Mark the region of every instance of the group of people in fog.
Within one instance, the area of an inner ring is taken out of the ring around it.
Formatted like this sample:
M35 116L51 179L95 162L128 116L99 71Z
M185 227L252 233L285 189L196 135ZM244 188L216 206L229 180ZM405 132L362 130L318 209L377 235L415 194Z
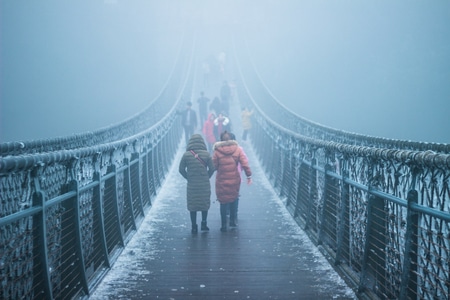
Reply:
M212 147L216 141L220 141L220 134L225 131L231 131L231 121L229 117L229 112L230 102L232 95L231 88L226 80L224 81L220 91L220 97L215 97L209 104L210 100L203 91L200 93L200 97L197 99L199 115L199 120L197 120L197 115L195 111L192 107L192 102L188 100L186 109L181 112L181 119L185 134L185 141L187 146L189 137L195 132L199 125L201 125L201 131L205 139L206 139L208 151L212 152Z
M215 180L215 193L220 206L221 225L220 230L225 233L229 227L237 227L237 215L242 172L247 177L247 184L252 184L252 174L247 157L243 149L238 143L235 136L231 131L231 122L229 116L229 111L231 96L231 89L225 80L220 90L220 100L217 96L208 106L209 100L203 91L197 100L199 109L199 121L195 112L192 108L192 103L188 101L186 109L181 114L181 121L184 128L186 145L186 151L183 155L179 164L179 172L187 181L187 208L190 214L191 230L194 234L198 232L197 213L201 211L201 231L210 231L207 222L208 213L211 203L211 190L210 179L216 171ZM242 111L243 140L247 140L247 134L251 127L250 118L253 112L244 107ZM198 123L202 124L201 133L194 133L198 127Z

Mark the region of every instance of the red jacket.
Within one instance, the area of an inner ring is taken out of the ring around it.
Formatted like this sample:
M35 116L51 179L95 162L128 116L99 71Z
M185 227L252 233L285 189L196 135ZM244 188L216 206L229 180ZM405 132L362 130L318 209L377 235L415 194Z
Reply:
M215 188L218 201L222 204L235 201L239 195L241 180L239 171L237 165L238 167L239 162L247 177L250 177L252 173L248 163L248 160L242 149L239 146L237 142L233 140L217 142L214 146L213 163L217 171L216 176Z
M214 115L210 114L208 115L208 119L206 120L202 129L202 131L206 140L209 144L213 144L217 141L216 140L214 133L214 117L211 121L211 116L213 116Z

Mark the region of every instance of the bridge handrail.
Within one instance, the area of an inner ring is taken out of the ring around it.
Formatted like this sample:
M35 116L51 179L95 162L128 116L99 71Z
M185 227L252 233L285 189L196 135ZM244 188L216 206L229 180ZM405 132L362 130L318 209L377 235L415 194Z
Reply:
M178 117L178 113L173 109L167 114L167 118L161 120L144 131L126 138L97 145L71 149L67 150L60 150L49 152L25 154L21 155L4 157L0 161L0 175L18 171L22 171L30 169L40 165L46 165L55 163L59 163L73 159L77 159L91 156L102 152L114 150L131 145L135 145L144 137L155 131L156 128L166 125L166 122L170 124L174 122L174 119Z
M257 114L255 117L259 126L263 122L267 122L268 126L275 128L279 131L290 136L297 141L310 144L317 148L327 149L329 151L337 151L343 154L350 155L357 155L363 157L371 157L377 159L393 160L400 163L404 163L422 165L428 167L439 167L450 168L450 154L437 153L430 150L423 151L413 150L407 150L371 147L367 146L361 146L317 139L299 134L278 124L262 111L257 104L253 104L257 109Z

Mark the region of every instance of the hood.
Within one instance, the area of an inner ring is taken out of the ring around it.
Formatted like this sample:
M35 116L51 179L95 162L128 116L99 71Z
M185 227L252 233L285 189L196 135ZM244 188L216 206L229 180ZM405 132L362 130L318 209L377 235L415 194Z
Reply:
M186 149L187 151L194 150L207 150L206 147L206 145L203 138L200 134L193 134L189 140L188 145Z
M221 153L225 155L230 155L235 152L238 145L237 141L233 140L230 140L226 141L221 141L214 144L214 150L216 150Z

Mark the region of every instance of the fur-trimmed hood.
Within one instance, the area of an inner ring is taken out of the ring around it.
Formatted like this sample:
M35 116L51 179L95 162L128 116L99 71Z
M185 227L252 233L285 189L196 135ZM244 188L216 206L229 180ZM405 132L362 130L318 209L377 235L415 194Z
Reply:
M214 150L216 150L221 153L225 155L230 155L235 152L238 147L238 145L237 141L233 140L230 140L226 141L220 141L215 143L214 146Z

